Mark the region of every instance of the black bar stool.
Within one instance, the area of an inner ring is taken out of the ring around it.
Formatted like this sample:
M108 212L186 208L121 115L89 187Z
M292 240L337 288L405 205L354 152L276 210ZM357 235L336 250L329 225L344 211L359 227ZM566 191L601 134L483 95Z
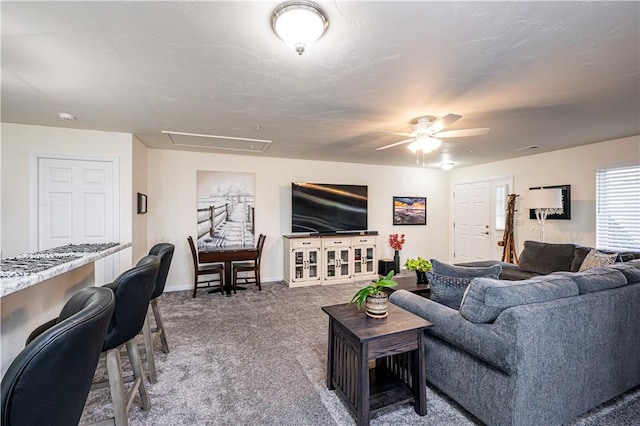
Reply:
M115 306L115 297L112 291L106 288L91 287L82 289L73 295L64 306L58 318L50 321L37 328L28 338L26 347L21 351L9 367L1 383L1 426L22 425L77 425L81 417L91 385L107 331Z
M146 317L151 296L155 287L156 279L160 265L160 259L154 255L147 255L141 259L135 267L123 273L114 282L103 286L111 289L115 295L116 305L103 346L103 352L106 352L107 378L92 385L92 390L109 386L110 388L116 426L126 426L128 422L128 411L138 391L140 396L143 410L148 410L151 406L144 380L143 368L135 338L142 330ZM133 385L127 397L124 388L125 378L123 374L120 350L126 346L133 372Z
M156 326L152 329L150 326L150 313L148 312L143 329L144 343L144 353L146 357L150 383L157 383L157 375L153 350L156 343L160 338L162 351L169 354L169 348L166 333L157 299L163 293L175 248L174 244L164 243L160 243L153 246L148 255L154 255L160 258L160 265L153 292L150 303Z

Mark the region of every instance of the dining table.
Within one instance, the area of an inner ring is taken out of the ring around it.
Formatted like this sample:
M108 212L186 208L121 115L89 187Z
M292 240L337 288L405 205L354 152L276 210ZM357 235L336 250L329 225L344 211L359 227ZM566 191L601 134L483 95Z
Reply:
M205 247L198 248L198 255L199 263L203 264L210 263L224 263L224 290L229 297L233 288L232 275L232 262L237 261L256 261L258 256L258 249L252 245L237 244L233 245ZM244 287L235 287L239 290L244 290Z

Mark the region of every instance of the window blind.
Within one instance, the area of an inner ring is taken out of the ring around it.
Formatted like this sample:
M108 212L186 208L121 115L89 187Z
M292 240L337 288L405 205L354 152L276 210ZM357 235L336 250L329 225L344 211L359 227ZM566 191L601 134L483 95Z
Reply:
M620 251L625 250L640 250L640 165L634 166L601 169L596 171L596 240L597 248Z

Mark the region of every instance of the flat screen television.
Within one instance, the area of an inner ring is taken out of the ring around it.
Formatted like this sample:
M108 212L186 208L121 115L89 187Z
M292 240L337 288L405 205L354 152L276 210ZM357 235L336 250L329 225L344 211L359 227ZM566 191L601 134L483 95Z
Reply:
M347 185L333 184L301 183L293 182L292 187L292 232L325 233L348 231L363 231L368 229L368 187L364 185Z

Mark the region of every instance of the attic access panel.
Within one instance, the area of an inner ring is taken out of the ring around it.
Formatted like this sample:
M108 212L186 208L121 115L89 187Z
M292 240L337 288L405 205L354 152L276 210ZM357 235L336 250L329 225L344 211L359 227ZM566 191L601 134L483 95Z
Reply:
M272 141L268 140L244 138L225 136L187 133L168 131L163 131L161 132L168 135L173 145L183 147L205 148L209 149L242 152L264 153L269 147Z

